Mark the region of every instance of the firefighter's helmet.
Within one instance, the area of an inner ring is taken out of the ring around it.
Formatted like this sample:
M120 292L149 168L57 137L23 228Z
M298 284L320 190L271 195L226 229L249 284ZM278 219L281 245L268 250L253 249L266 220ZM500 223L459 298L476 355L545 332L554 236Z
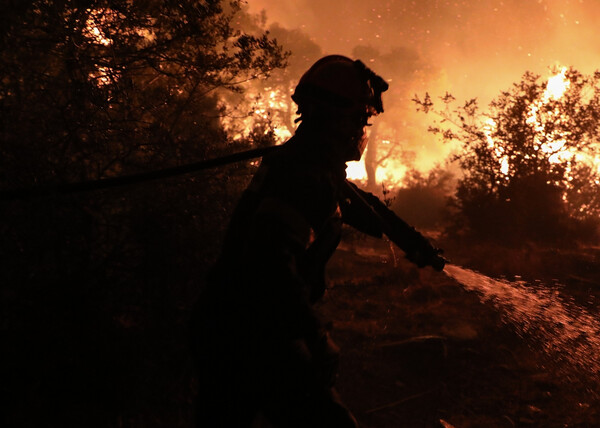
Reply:
M337 109L341 112L363 110L369 115L374 115L383 112L381 94L388 89L388 84L380 77L359 60L354 60L341 55L329 55L318 60L301 78L292 97L294 101L298 106L298 111L301 115L312 107L324 107Z

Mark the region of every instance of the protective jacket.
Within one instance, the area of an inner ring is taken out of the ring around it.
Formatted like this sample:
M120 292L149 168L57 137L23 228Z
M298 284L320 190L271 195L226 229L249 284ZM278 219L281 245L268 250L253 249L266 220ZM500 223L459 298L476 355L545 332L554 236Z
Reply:
M199 418L208 418L208 426L249 426L256 411L262 411L275 426L317 427L322 426L355 427L354 419L337 398L332 388L337 355L312 306L325 292L324 267L340 241L342 222L346 222L370 235L381 236L383 231L376 223L365 221L364 206L350 202L343 160L336 159L321 135L302 124L294 136L281 149L265 157L247 189L243 194L232 217L221 254L210 274L207 288L200 298L193 317L193 342L200 373L200 401ZM377 198L354 187L351 191L385 209ZM423 237L408 230L407 240Z
M328 426L355 427L354 419L337 398L332 386L337 356L312 307L324 292L324 266L340 241L342 217L339 203L345 183L345 163L334 159L316 133L304 132L302 127L279 151L264 158L250 184L241 197L232 217L220 257L210 273L206 290L200 297L193 314L192 327L194 349L199 369L199 424L209 426L250 426L257 411L263 412L274 426Z
M268 333L289 339L315 340L319 334L319 326L311 306L324 293L323 268L340 241L342 216L338 201L342 198L345 178L345 163L336 163L323 150L323 143L297 132L280 151L264 158L257 172L241 198L232 217L221 255L210 275L210 287L233 287L227 301L239 303L244 308L237 308L238 315L250 310L254 319L249 321L261 336Z

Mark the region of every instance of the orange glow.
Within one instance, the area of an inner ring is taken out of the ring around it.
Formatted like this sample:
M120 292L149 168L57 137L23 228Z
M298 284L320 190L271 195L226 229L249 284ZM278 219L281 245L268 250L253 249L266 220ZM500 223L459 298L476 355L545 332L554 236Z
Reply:
M113 39L106 34L105 28L115 24L122 16L117 12L109 8L102 9L87 9L88 17L85 22L86 26L81 33L93 43L107 47L113 46ZM99 87L105 86L114 83L120 78L120 74L111 67L97 65L95 71L89 73L88 78ZM149 29L140 27L124 31L127 33L134 33L141 37L141 44L147 46L153 43L157 36Z
M567 69L567 67L562 67L561 71L557 74L549 78L547 83L546 90L544 94L544 100L546 101L551 98L556 100L562 97L568 89L570 85L570 81L565 76Z
M570 147L569 142L571 135L567 125L570 119L565 111L561 111L561 104L550 104L565 96L572 84L567 77L568 67L562 67L557 73L548 78L545 89L539 98L533 101L528 107L526 121L533 131L533 149L543 154L550 164L559 164L564 167L563 178L566 182L566 189L562 197L563 201L568 202L567 192L574 190L574 184L576 180L575 164L586 165L590 167L594 173L600 175L600 159L596 153L596 149L589 150ZM511 169L511 163L502 146L494 141L494 135L497 130L497 125L493 118L487 118L482 125L483 134L489 148L493 149L493 153L500 166L500 171L506 180L510 179ZM596 179L596 184L600 184L600 179Z
M489 147L493 147L495 144L492 136L496 129L497 125L495 121L491 118L489 118L485 120L483 127L483 132L486 138Z
M378 1L366 3L353 0L344 3L339 1L328 2L253 0L248 9L255 14L265 9L267 24L277 23L284 28L299 28L326 52L359 57L390 82L390 91L384 95L384 120L399 123L406 121L421 130L405 133L399 138L389 138L396 144L403 144L403 150L415 152L414 168L424 173L447 158L450 152L450 145L423 144L429 124L404 113L410 109L410 97L416 93L443 94L446 90L460 100L478 98L480 106L486 106L505 88L518 81L525 71L543 75L551 63L567 64L586 74L592 74L600 62L600 54L593 36L597 31L598 2L552 0L520 2L517 8L502 0L459 2ZM560 68L546 83L542 102L559 99L573 84L567 81L568 68ZM574 155L568 151L557 148L562 136L552 135L540 142L554 164L564 162ZM366 174L362 166L348 165L349 175L363 180ZM497 160L502 166L502 171L510 175L510 159L504 158L505 154L498 154ZM533 105L529 121L539 125L538 110ZM293 54L300 56L307 54L303 47L294 47ZM377 169L377 174L385 174L392 166L388 165ZM401 114L395 114L398 106L406 109ZM336 19L344 9L344 19Z
M367 179L367 174L364 162L364 158L359 161L353 161L347 163L346 174L347 178L354 181L362 181Z
M378 167L376 171L376 181L379 183L384 183L388 187L396 187L401 186L402 183L407 170L407 166L400 161L394 158L390 158Z
M483 132L487 142L489 148L494 148L494 153L500 164L500 170L507 180L509 177L510 165L508 156L504 154L504 150L501 146L496 146L493 138L493 134L497 128L497 124L491 117L485 120L483 127Z
M534 144L544 153L549 154L548 161L551 163L571 163L578 155L570 149L564 148L567 144L566 139L569 136L556 130L547 132L545 123L552 122L563 122L569 119L557 108L543 113L547 117L541 117L541 110L552 100L558 100L564 95L570 86L570 82L566 77L567 67L562 67L559 72L549 78L542 98L532 103L529 115L526 122L534 127L536 134Z
M385 183L386 186L391 187L395 187L400 186L406 173L407 167L403 163L392 157L377 165L375 177L377 183ZM365 159L364 157L359 161L347 162L346 174L348 179L355 181L366 181L368 177L365 165ZM394 144L389 140L384 139L378 143L384 147Z
M87 9L88 14L88 18L86 21L86 28L83 34L95 42L107 47L112 44L113 40L106 36L105 32L103 31L102 27L107 24L110 19L115 19L116 15L113 11L105 9L104 10L98 9Z
M87 9L88 15L86 22L86 27L83 32L84 36L96 43L107 47L113 44L113 40L106 35L102 28L103 26L108 24L109 20L113 20L117 18L115 13L109 9ZM95 71L89 73L88 78L99 87L109 85L118 79L118 75L109 68L104 66L97 65L97 67Z
M375 179L378 184L385 184L387 188L392 188L401 186L408 168L400 161L393 157L391 157L378 164L375 173ZM365 163L364 155L360 161L347 162L346 174L347 178L353 181L364 182L368 179ZM388 140L382 140L378 143L383 147L392 145L393 143Z
M293 123L296 116L295 114L286 121L282 116L285 115L289 108L286 98L290 96L279 89L266 88L265 92L250 90L244 93L244 97L234 108L229 108L230 104L224 102L224 106L229 112L221 118L221 122L228 133L232 136L234 140L239 140L245 138L252 133L255 126L260 123L270 124L270 126L265 127L263 131L265 135L269 132L273 131L276 144L281 144L292 136L294 129L289 129L284 122Z
M89 73L90 80L94 81L97 86L100 87L113 83L119 78L119 74L113 70L107 67L98 66L96 71Z

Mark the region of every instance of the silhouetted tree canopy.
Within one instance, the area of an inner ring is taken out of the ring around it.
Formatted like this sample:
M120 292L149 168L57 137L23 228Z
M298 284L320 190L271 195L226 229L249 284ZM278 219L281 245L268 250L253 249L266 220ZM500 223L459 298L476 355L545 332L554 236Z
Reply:
M231 113L225 123L228 131L238 138L242 138L248 133L249 123L262 124L265 131L273 131L278 142L286 141L294 132L297 124L295 122L297 107L291 97L297 83L304 72L322 56L322 50L302 29L287 29L275 22L268 27L269 34L284 46L289 55L286 62L286 67L273 70L268 79L256 79L246 85L244 93L240 94L229 92L225 95L226 107ZM241 28L258 30L266 25L266 16L243 14L246 19L237 21L236 25Z
M240 2L202 1L122 1L15 1L16 7L3 10L0 65L0 114L2 118L2 187L44 182L93 178L146 168L150 162L165 165L176 163L191 156L203 156L211 142L222 141L215 92L217 88L238 89L240 82L266 74L283 64L282 48L265 34L246 34L232 28L231 20L240 7Z
M1 367L3 390L10 391L2 421L7 426L123 426L124 421L143 426L189 426L191 418L186 402L192 396L185 335L185 313L200 290L206 269L216 256L229 213L254 168L248 161L217 170L114 189L67 195L48 194L35 199L0 201L0 239L3 353L8 362ZM244 33L233 25L243 12L240 1L133 1L22 0L0 2L0 186L2 190L103 178L152 170L200 160L257 144L272 144L268 134L256 133L258 141L231 142L222 125L220 95L224 91L241 91L240 83L268 74L286 64L283 48L260 27Z
M510 241L533 240L568 241L595 236L600 214L600 172L598 164L600 128L600 72L587 76L573 69L564 68L546 81L529 72L508 90L503 92L490 104L487 112L481 113L475 98L456 108L454 96L447 94L441 98L443 109L436 108L430 96L415 99L421 110L437 112L441 119L429 130L438 134L446 141L459 141L460 149L455 157L463 172L457 191L455 201L459 210L462 226L478 236Z
M447 202L455 187L455 177L451 172L438 166L434 168L425 175L416 170L412 169L407 172L402 187L394 191L394 198L391 207L401 218L419 230L440 231L446 226L448 217Z

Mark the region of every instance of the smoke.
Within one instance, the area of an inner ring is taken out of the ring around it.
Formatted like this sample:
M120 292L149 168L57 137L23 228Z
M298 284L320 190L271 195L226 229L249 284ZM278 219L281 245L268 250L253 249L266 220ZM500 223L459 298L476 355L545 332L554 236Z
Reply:
M546 75L548 67L556 64L571 65L584 72L593 72L600 60L600 45L596 44L595 34L600 11L600 3L581 0L485 0L481 1L403 0L374 0L367 2L360 0L298 0L294 2L282 2L275 0L249 0L250 10L255 12L265 9L269 23L276 22L285 27L302 29L327 53L351 54L357 45L366 45L385 53L399 47L412 50L431 66L436 67L447 75L448 88L459 96L474 97L487 101L514 82L527 70Z
M489 102L520 79L526 70L545 76L549 76L549 68L558 65L572 66L585 73L592 73L600 62L600 45L594 40L600 11L600 2L577 0L483 0L479 1L407 0L297 0L291 3L274 0L248 0L249 12L265 11L268 24L278 23L281 28L299 29L326 54L337 53L361 59L390 81L390 91L384 95L384 102L402 104L404 108L393 113L385 112L386 120L411 121L414 127L400 136L406 146L417 153L415 166L424 171L447 156L447 149L440 149L426 134L428 118L418 117L409 113L415 109L410 100L415 93L422 94L427 91L436 96L450 91L460 101L476 97L484 109Z

